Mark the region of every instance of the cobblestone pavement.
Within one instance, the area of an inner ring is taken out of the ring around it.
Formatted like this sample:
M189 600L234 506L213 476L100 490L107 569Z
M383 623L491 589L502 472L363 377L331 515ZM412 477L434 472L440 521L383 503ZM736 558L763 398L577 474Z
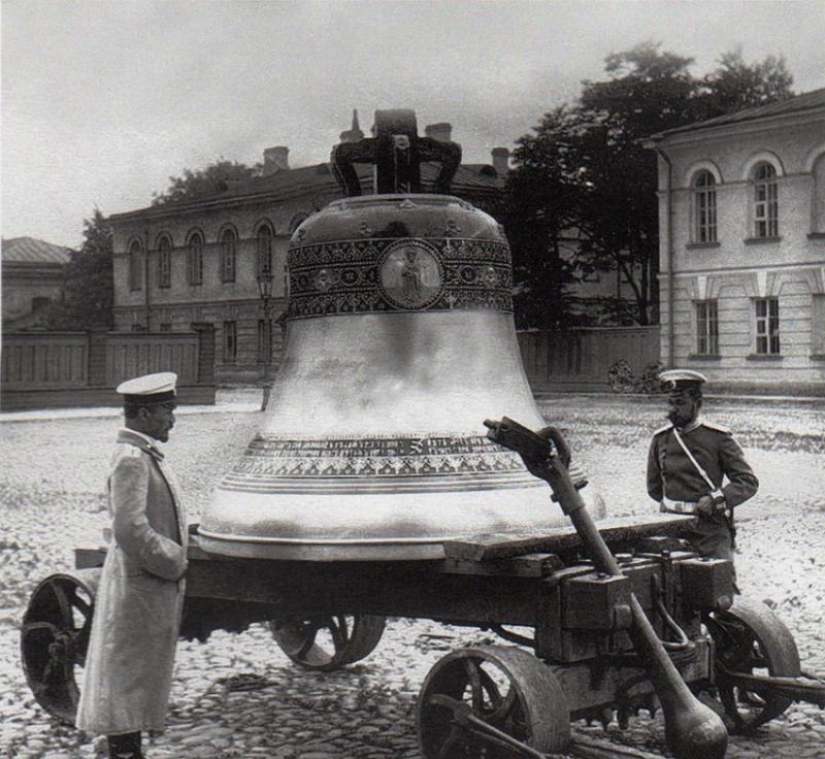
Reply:
M374 654L343 671L326 674L298 669L282 654L264 625L254 625L244 633L215 632L206 643L180 642L167 732L147 743L149 759L251 758L294 759L420 759L415 730L415 698L429 668L451 649L488 640L483 632L417 620L393 619ZM56 722L37 705L25 682L19 659L18 629L28 597L40 578L73 565L73 547L95 542L104 523L102 485L117 419L108 416L0 422L0 524L0 758L5 759L89 759L105 756L103 744ZM825 605L825 476L823 470L825 411L803 404L721 401L708 401L708 415L734 428L762 482L759 496L740 511L738 573L744 594L769 604L793 631L805 669L825 674L825 631L821 622ZM652 506L644 491L644 468L650 431L660 424L661 408L647 399L567 397L543 404L549 419L563 428L573 449L616 514L650 513ZM261 418L249 405L227 412L181 414L167 450L192 505L193 520L227 465L244 447ZM798 703L753 737L731 737L729 759L825 758L825 711ZM664 743L660 718L639 717L623 732L612 722L606 734L624 744L661 751Z

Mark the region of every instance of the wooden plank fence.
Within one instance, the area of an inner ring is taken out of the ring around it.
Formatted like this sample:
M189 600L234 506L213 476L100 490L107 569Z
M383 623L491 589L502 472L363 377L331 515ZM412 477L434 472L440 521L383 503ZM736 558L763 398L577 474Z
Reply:
M646 327L580 328L561 331L544 331L532 330L518 332L518 339L526 374L533 392L610 392L609 375L611 368L623 361L627 363L634 377L642 377L647 367L659 360L659 326Z
M116 385L127 379L152 372L173 371L178 375L178 396L181 403L215 404L214 362L215 358L214 329L197 326L192 332L181 333L113 332L23 332L2 334L2 358L0 362L0 411L46 408L120 405L122 400L115 391Z

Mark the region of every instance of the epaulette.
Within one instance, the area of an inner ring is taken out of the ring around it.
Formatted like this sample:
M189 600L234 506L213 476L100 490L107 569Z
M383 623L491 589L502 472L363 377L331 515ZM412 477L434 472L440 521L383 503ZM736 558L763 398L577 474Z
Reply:
M672 423L669 423L655 430L652 434L655 436L659 434L668 430L672 429L673 427Z
M731 433L730 429L721 425L702 420L702 425L710 429L718 431L727 434Z
M125 458L140 458L143 451L141 448L131 443L123 441L119 441L119 446L123 449L119 453L120 457Z

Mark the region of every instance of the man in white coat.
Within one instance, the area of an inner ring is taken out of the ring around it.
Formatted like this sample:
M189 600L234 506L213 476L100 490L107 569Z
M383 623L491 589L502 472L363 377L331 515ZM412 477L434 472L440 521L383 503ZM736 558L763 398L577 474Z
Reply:
M112 540L108 548L96 599L76 726L87 733L106 735L111 759L142 759L141 732L164 730L184 595L184 577L187 567L186 549L188 533L185 512L174 477L156 443L167 441L174 422L176 374L160 372L124 382L116 389L124 398L125 427L119 431L108 479L108 506L112 524Z

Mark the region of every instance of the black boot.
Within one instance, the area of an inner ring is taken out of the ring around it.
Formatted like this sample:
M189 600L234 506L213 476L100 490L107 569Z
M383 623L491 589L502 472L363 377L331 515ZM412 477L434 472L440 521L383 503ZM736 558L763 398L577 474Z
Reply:
M132 733L107 736L107 740L109 749L109 759L143 759L141 748L141 732L134 732Z

